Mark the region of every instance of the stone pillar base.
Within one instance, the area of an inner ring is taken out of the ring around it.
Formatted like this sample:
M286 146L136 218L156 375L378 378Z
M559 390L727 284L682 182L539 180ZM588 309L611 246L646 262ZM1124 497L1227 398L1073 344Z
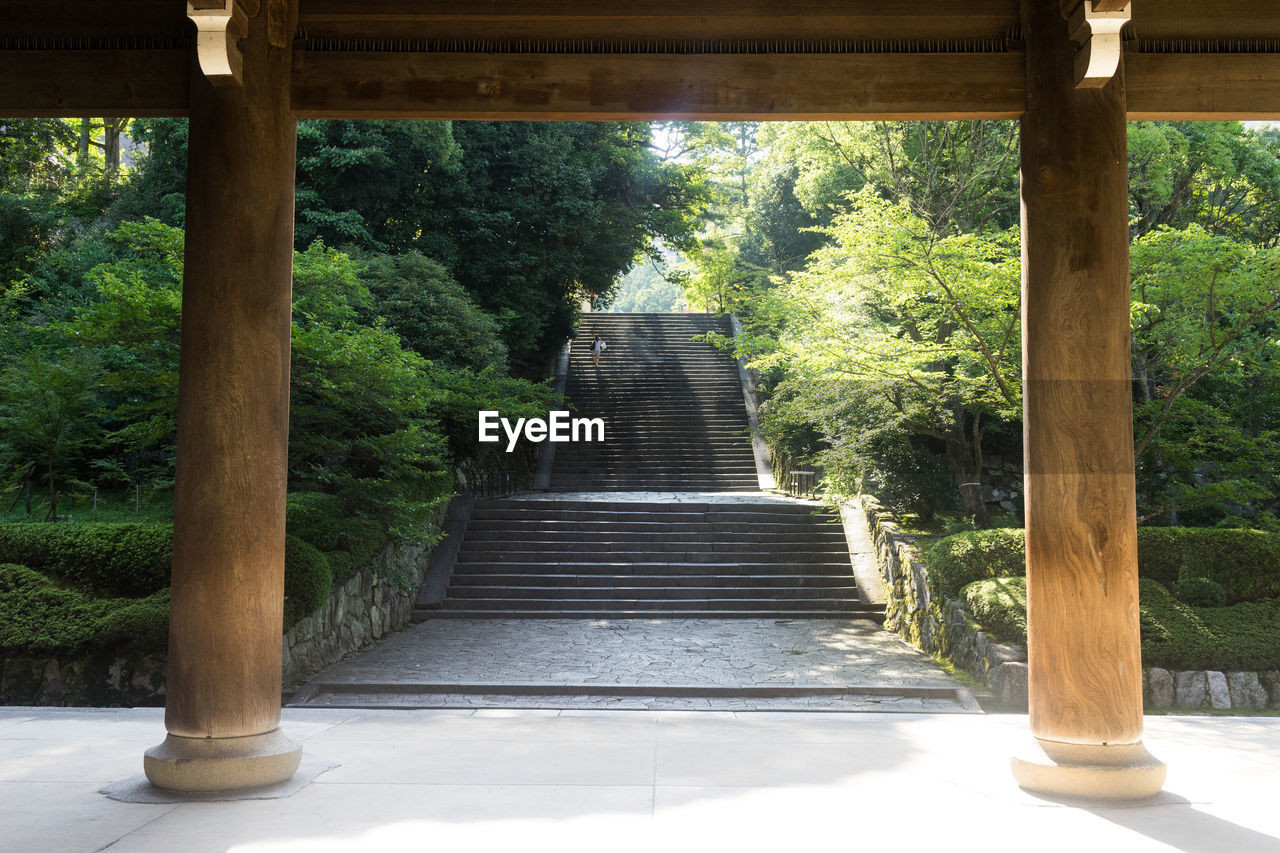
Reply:
M1038 747L1033 747L1026 755L1012 757L1011 762L1013 775L1020 786L1029 791L1059 796L1104 800L1136 800L1153 796L1161 790L1166 777L1166 766L1150 754L1142 743L1110 745L1067 743L1037 738Z
M146 751L144 758L144 771L148 780L157 787L169 790L193 792L228 791L276 784L292 777L300 764L302 747L287 738L278 728L265 734L241 737L213 738L191 738L168 734L163 743Z

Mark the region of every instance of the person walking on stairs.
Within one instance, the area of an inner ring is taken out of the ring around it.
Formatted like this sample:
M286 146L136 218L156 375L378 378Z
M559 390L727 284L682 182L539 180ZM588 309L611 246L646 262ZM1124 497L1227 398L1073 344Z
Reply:
M598 367L601 354L608 347L600 335L596 335L591 347L592 351L593 365Z

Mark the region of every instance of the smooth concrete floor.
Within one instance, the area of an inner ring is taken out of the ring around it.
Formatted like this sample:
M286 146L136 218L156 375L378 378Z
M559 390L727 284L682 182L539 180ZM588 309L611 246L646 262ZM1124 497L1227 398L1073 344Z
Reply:
M272 800L151 805L119 803L98 793L103 786L140 772L142 751L164 737L161 710L4 709L0 709L0 850L27 853L98 851L293 853L300 851L717 851L758 850L1031 851L1190 851L1216 853L1280 851L1280 718L1149 717L1145 743L1170 766L1165 794L1131 807L1061 804L1029 795L1013 785L1007 757L1028 742L1025 716L791 713L285 710L284 730L304 744L307 761L336 765L292 797Z

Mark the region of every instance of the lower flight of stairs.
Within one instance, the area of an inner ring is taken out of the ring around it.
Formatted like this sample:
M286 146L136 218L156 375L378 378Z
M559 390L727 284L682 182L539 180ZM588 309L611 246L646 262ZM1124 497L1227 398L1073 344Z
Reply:
M639 618L817 618L882 617L881 610L859 599L839 518L814 506L763 500L759 503L656 503L603 501L502 499L476 503L441 608L417 611L414 618L442 617Z

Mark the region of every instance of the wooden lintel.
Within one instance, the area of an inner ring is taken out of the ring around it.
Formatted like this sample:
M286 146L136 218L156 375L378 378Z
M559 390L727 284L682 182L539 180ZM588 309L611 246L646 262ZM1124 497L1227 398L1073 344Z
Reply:
M1011 117L1023 112L1022 54L759 56L526 56L299 53L294 67L294 106L305 116L554 119L684 117L781 119L938 118ZM189 51L181 50L0 51L0 116L80 117L84 115L185 116L188 108ZM1280 54L1159 54L1127 51L1125 59L1129 117L1142 120L1280 119Z
M300 117L349 117L562 120L566 119L729 118L753 120L859 118L1014 118L1023 111L1023 56L1019 53L990 54L692 55L564 55L305 52L295 56L293 106Z
M91 115L142 117L157 116L185 116L188 108L190 56L188 48L166 50L0 51L0 115L8 117L80 117Z
M1124 58L1129 120L1280 120L1280 54L1147 54L1127 51Z

